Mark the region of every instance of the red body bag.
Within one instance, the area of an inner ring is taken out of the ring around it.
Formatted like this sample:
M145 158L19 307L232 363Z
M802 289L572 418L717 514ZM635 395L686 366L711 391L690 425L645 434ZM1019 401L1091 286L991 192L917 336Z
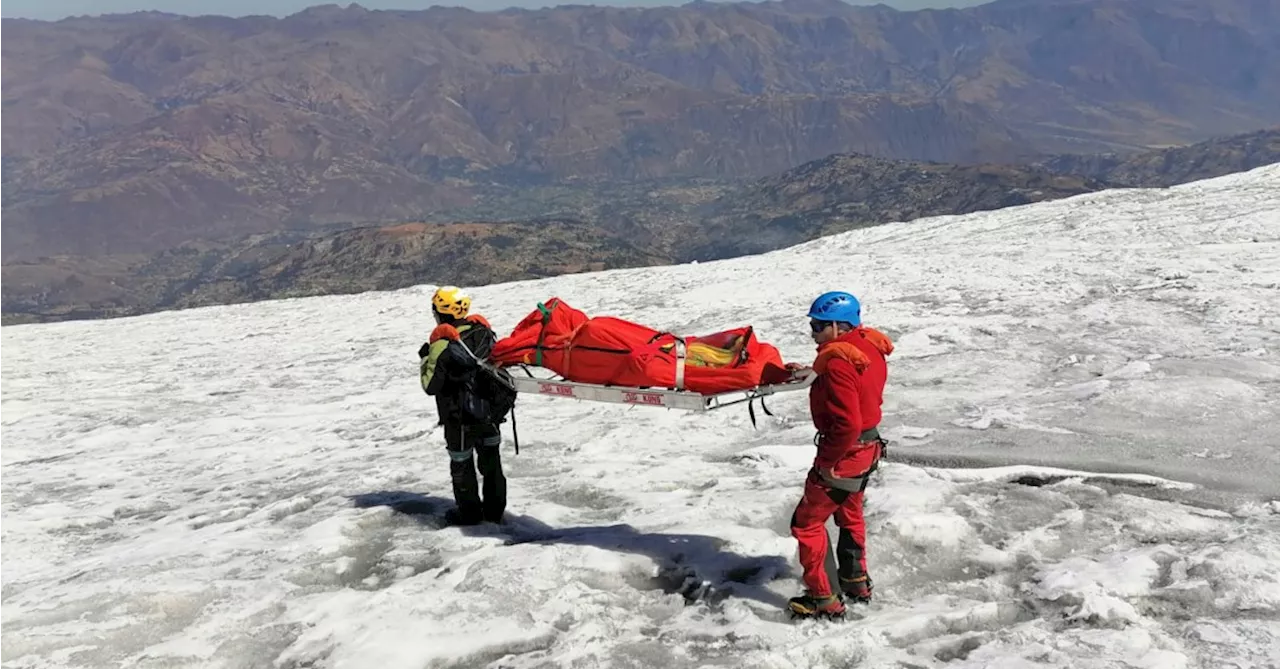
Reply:
M677 336L610 316L590 317L555 297L525 317L514 329L512 334L495 343L490 359L501 366L523 364L547 368L570 381L640 388L677 388ZM683 338L686 348L683 389L703 394L713 394L787 381L790 377L776 347L759 341L750 325L701 336Z

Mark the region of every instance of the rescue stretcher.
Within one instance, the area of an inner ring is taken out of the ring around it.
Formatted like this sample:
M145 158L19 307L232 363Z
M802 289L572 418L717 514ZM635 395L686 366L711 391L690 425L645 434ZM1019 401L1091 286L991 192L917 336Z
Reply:
M806 370L792 381L708 394L681 389L625 386L577 382L555 377L535 377L528 366L520 365L526 376L511 375L516 392L562 398L570 398L590 401L647 406L698 412L710 411L747 402L750 410L752 402L759 400L764 410L769 413L763 398L780 393L807 389L817 377L811 370Z
M704 412L745 403L755 425L754 403L759 400L764 411L772 416L763 400L770 395L808 388L815 378L812 372L797 373L785 365L777 348L758 339L751 325L741 326L698 336L682 336L611 316L591 316L553 297L523 318L509 335L495 343L489 361L507 370L516 392L550 397ZM553 377L535 376L534 369L548 371Z

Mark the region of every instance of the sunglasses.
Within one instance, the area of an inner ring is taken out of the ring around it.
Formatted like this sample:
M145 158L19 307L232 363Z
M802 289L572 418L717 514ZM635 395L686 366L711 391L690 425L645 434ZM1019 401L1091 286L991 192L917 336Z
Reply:
M823 331L834 324L832 321L811 320L810 323L811 331L814 333L818 333Z

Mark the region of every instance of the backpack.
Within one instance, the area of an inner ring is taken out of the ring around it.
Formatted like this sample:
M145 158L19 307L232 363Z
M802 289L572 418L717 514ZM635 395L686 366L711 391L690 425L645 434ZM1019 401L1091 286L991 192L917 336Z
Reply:
M460 407L464 423L497 425L506 422L507 416L514 408L516 402L517 394L510 376L505 370L482 363L464 383L465 390L461 395Z
M476 425L483 424L496 425L505 422L509 413L513 410L516 402L517 392L510 374L505 370L477 357L465 340L475 333L488 333L483 329L473 327L464 332L461 339L454 343L464 352L462 356L466 358L464 366L468 371L459 381L462 389L458 398L461 417L464 424Z

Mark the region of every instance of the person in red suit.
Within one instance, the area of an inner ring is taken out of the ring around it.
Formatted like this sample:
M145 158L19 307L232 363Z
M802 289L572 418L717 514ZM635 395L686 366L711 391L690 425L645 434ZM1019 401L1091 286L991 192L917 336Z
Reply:
M810 409L816 432L817 453L791 521L792 534L797 540L806 593L789 601L790 609L798 616L841 616L846 612L845 601L868 603L872 595L872 583L867 570L863 496L870 476L878 466L885 444L878 433L883 392L887 377L886 357L893 352L893 344L886 335L862 324L860 302L847 292L828 292L816 298L809 311L813 338L819 350L812 368L818 375L809 392ZM836 554L840 584L830 583L823 565L830 546L824 522L834 514L839 531Z

